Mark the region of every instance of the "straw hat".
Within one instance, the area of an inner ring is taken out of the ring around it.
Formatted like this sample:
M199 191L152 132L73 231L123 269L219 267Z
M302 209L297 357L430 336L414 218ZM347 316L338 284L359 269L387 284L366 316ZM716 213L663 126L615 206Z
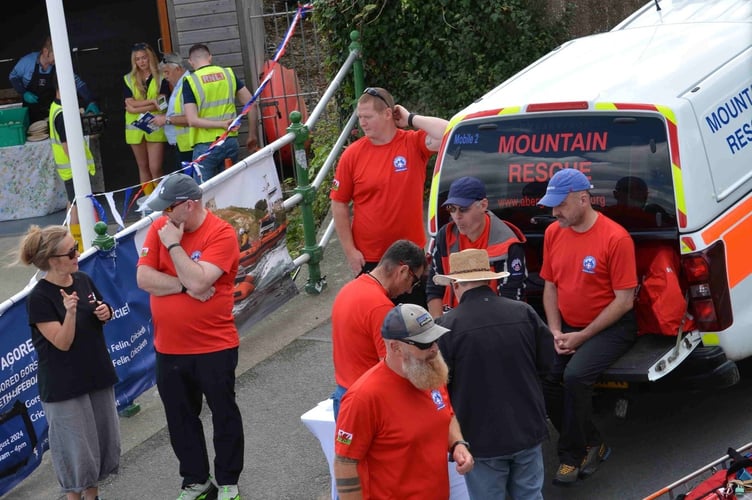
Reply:
M48 121L46 120L40 120L34 122L28 127L27 134L27 141L34 142L44 140L49 138Z
M446 286L454 282L467 282L493 280L508 277L509 273L505 271L501 272L492 272L490 266L488 254L485 249L469 249L450 254L449 259L449 264L450 274L442 275L435 275L433 278L434 283L441 286Z
M37 135L40 133L48 133L48 120L40 120L32 123L28 128L28 135Z

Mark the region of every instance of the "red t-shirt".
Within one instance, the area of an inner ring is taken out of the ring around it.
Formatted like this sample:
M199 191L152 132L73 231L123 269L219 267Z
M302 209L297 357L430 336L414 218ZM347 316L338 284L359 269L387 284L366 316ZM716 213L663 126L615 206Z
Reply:
M364 499L436 500L449 498L448 459L449 426L453 413L446 387L433 391L420 391L407 379L397 374L382 361L366 373L343 395L335 439L335 454L357 460Z
M209 212L200 227L191 232L185 232L180 245L193 260L212 263L224 272L214 284L216 292L207 302L202 302L182 293L159 296L152 295L150 300L154 329L154 345L157 352L164 354L198 354L214 352L239 346L239 338L232 313L234 281L238 270L239 248L235 231L228 223ZM173 262L166 248L159 239L158 232L169 220L166 216L155 221L150 228L145 239L138 265L145 265L173 276L177 276Z
M400 239L408 239L423 248L426 244L423 214L423 196L427 161L433 153L425 145L426 131L407 131L398 129L395 136L388 144L375 145L366 137L361 138L346 149L339 160L330 194L332 200L344 203L353 202L352 232L355 245L367 262L378 262L390 245Z
M459 246L460 250L473 249L487 249L488 245L490 230L490 218L487 213L485 216L485 224L484 229L480 236L475 241L471 241L465 234L459 233Z
M348 388L364 373L386 356L385 346L381 333L381 328L384 318L394 305L381 285L368 275L363 274L342 287L335 299L332 308L332 325L333 359L335 380L338 385Z
M570 228L563 228L557 223L552 223L546 230L544 238L544 257L540 275L545 280L553 283L557 288L558 308L565 323L572 327L583 328L590 324L615 297L614 290L622 290L637 287L635 252L634 244L630 236L624 228L600 213L595 223L588 231L581 233L576 232Z

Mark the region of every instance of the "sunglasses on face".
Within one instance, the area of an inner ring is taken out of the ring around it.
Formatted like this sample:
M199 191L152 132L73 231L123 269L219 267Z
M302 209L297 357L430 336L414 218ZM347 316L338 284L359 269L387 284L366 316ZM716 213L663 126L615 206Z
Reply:
M410 274L412 278L411 289L413 289L419 284L421 280L419 276L417 276L415 272L411 269L409 265L403 262L399 264L407 266L408 271Z
M435 341L430 343L421 343L417 342L407 339L398 339L399 341L416 347L420 350L428 350L434 345Z
M77 245L73 247L67 253L63 254L55 254L51 256L53 257L67 257L72 260L73 259L77 256L78 252L78 247Z
M362 92L365 94L376 97L382 101L386 104L387 108L391 108L390 104L387 101L376 89L369 87Z
M190 200L183 200L178 202L177 202L169 206L162 211L165 213L169 213L173 212L175 208L182 204Z
M476 202L473 202L472 204L466 207L462 207L455 205L448 205L445 207L448 213L453 214L458 211L459 211L459 213L463 214L469 211Z

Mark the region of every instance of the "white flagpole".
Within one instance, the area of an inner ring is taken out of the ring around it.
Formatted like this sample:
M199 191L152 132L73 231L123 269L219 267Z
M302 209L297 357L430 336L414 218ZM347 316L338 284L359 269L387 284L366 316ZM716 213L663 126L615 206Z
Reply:
M69 155L73 177L73 182L84 249L90 248L94 235L94 226L95 222L92 201L86 196L92 192L84 147L82 127L67 30L62 0L46 0L50 32L55 60L55 66L61 97Z

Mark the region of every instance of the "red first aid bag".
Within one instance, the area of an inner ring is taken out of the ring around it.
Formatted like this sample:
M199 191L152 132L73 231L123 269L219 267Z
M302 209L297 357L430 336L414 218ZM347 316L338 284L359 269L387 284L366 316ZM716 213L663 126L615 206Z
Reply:
M679 256L671 242L653 242L642 244L636 249L637 272L640 285L635 301L635 311L638 328L638 334L658 334L676 336L683 321L682 331L688 331L694 328L693 321L687 316L687 305L686 298L682 290L679 277Z
M717 471L707 479L698 485L685 495L680 495L677 500L737 500L735 492L738 487L748 492L752 481L746 480L740 480L739 477L750 477L752 474L752 459L742 455L733 448L728 448L728 454L733 459L728 469L722 469ZM749 497L745 493L745 498Z

